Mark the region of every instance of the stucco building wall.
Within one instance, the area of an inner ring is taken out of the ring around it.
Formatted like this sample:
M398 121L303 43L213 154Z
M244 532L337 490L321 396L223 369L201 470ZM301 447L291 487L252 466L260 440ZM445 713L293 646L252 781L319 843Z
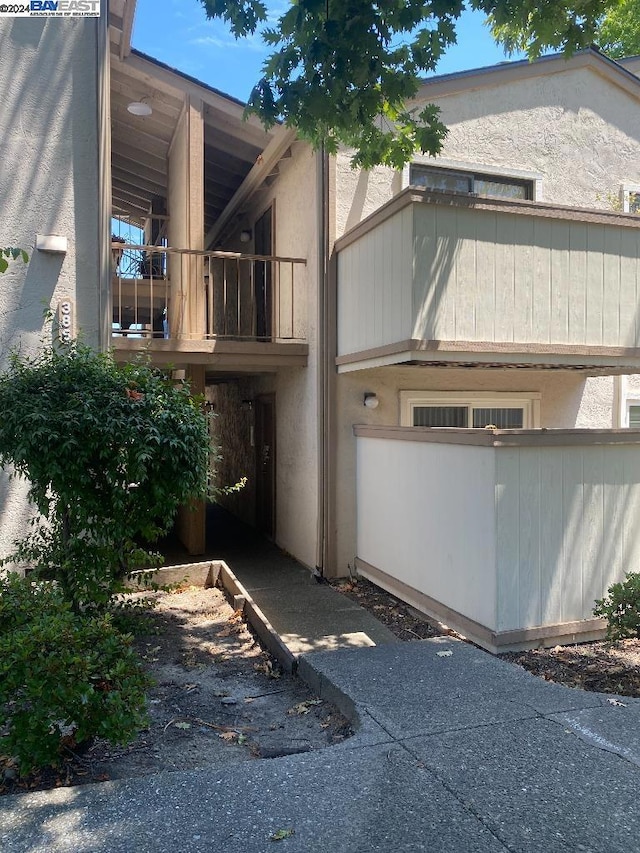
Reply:
M273 204L275 253L281 256L305 258L308 265L296 269L297 284L295 298L296 313L301 310L309 349L308 367L281 369L276 373L257 375L251 381L252 396L275 394L276 415L276 543L307 566L315 567L318 511L318 476L317 313L317 281L319 226L317 203L317 162L315 153L304 143L296 142L292 147L291 156L280 161L278 176L274 183L257 194L238 227L252 229L257 219ZM253 243L237 244L245 252L253 251ZM229 245L236 245L231 237Z
M99 286L98 64L98 21L94 19L4 19L0 20L0 90L3 99L0 114L0 246L13 245L26 249L30 256L28 266L16 261L2 278L0 290L0 363L5 366L9 352L18 347L23 354L33 353L51 338L51 329L44 319L45 309L56 309L61 298L74 299L77 327L86 343L97 345L99 336ZM26 484L8 480L4 471L0 476L0 554L6 554L14 540L24 532L24 524L29 512L25 498ZM68 252L63 255L34 251L36 234L68 237Z

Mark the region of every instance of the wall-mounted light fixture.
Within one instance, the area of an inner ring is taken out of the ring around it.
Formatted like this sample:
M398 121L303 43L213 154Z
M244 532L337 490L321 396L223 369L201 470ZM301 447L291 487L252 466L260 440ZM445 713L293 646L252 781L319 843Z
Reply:
M68 239L66 236L52 235L37 235L35 247L38 251L52 253L65 254L68 250Z
M127 106L127 111L133 115L141 117L150 116L153 111L151 106L148 102L148 98L142 98L138 101L130 102Z
M252 238L252 234L251 230L245 229L247 230L242 230L240 233L240 242L245 243L246 243L250 242Z
M241 401L241 409L244 411L248 412L252 412L253 410L253 400L247 399L245 399Z
M379 402L378 398L375 392L364 392L363 404L368 408L373 409L378 408Z

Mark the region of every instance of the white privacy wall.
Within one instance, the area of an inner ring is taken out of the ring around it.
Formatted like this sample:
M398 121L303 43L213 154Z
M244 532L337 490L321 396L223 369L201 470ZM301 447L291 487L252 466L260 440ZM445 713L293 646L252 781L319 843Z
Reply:
M491 629L496 627L494 464L494 449L358 437L357 443L357 554L359 558L417 590Z
M630 444L599 444L570 435L567 445L558 444L553 433L545 446L534 433L516 439L521 446L500 446L500 432L495 445L478 446L357 436L357 555L364 562L490 630L499 633L592 620L595 600L604 596L611 583L623 580L627 571L640 571L640 438L637 433Z

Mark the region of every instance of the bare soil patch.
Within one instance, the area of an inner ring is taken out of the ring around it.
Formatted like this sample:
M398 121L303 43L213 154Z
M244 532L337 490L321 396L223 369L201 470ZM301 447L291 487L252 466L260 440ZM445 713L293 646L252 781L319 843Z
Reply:
M603 641L518 652L505 653L500 657L546 680L589 691L600 692L640 698L640 638L623 641L615 645ZM385 591L364 579L333 582L334 587L369 611L401 640L408 641L427 638L447 633L443 628Z
M149 725L128 747L115 747L102 740L69 750L65 763L59 771L48 771L17 780L11 767L0 758L0 793L10 793L147 775L161 771L177 771L224 765L315 750L340 742L352 733L349 723L334 707L316 698L303 682L280 671L275 661L261 648L239 613L235 613L220 590L191 587L177 593L158 592L145 595L156 600L156 608L141 616L145 631L136 635L134 644L156 684L148 692Z

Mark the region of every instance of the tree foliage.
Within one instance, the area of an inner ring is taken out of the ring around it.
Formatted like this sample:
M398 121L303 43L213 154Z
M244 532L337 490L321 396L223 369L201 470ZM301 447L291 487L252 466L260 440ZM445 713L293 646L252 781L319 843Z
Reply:
M21 248L13 247L0 248L0 274L5 273L8 268L10 261L14 261L21 258L24 263L28 263L29 258L27 252Z
M145 364L116 365L109 355L99 354L82 345L50 349L32 359L13 357L9 371L0 378L0 462L12 465L15 475L29 479L29 497L39 512L28 535L20 542L12 559L32 565L38 578L56 580L77 611L106 605L126 574L151 562L148 546L169 528L180 505L205 492L209 442L206 418L184 384L176 387L165 375Z
M600 24L597 31L596 40L601 50L614 59L640 54L640 0L620 0L619 4L607 12Z
M435 155L441 148L446 132L435 105L410 106L418 93L421 75L434 71L441 56L456 40L456 24L465 7L487 13L494 34L508 50L523 49L533 58L547 48L560 48L570 53L593 42L597 23L616 0L401 0L299 0L290 4L274 26L265 26L261 35L272 52L263 67L263 74L250 95L248 111L257 114L268 128L280 120L297 129L301 137L334 153L341 144L356 150L351 163L356 167L370 168L380 163L400 169L416 150ZM225 20L237 38L251 34L267 20L267 9L263 0L200 0L208 16Z
M569 55L577 50L588 47L595 42L599 24L607 12L617 6L619 0L496 0L478 0L475 6L485 12L494 38L503 45L508 54L522 50L531 59L535 59L548 49L561 50Z

